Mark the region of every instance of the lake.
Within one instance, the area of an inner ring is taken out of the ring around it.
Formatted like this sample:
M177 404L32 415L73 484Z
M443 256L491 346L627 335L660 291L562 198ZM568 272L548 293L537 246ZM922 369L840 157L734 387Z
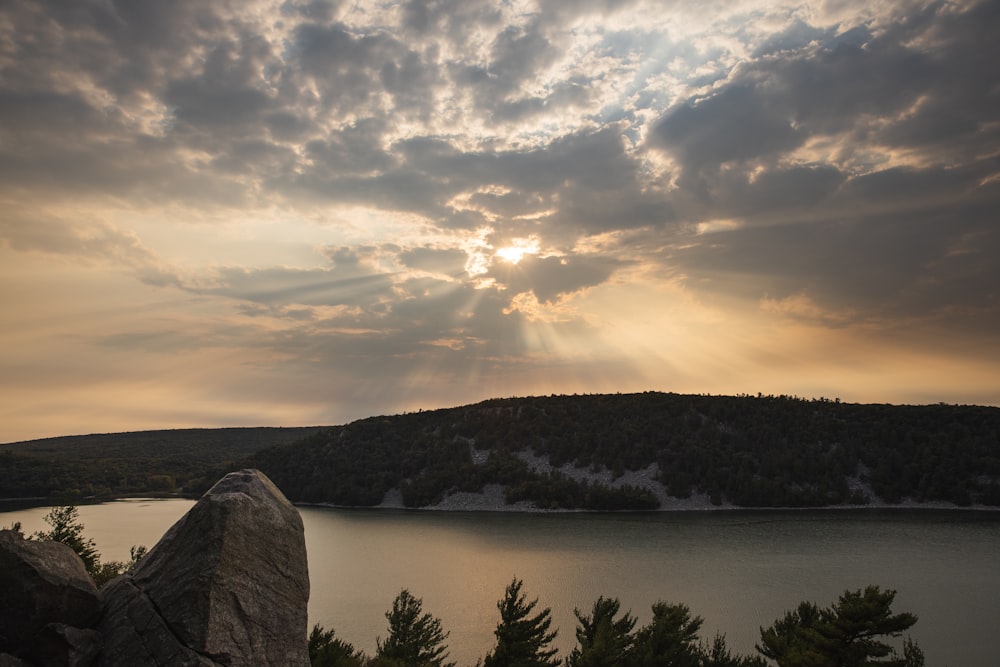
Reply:
M551 607L562 657L575 645L573 608L588 612L597 596L616 597L645 625L655 601L683 602L704 619L701 637L707 641L720 631L734 650L751 653L762 625L768 625L805 599L828 607L842 591L875 584L898 591L893 610L914 612L920 619L910 632L924 651L929 667L995 667L1000 641L1000 512L916 510L720 511L637 514L526 514L349 510L302 507L311 576L310 623L318 622L371 655L377 636L386 636L385 612L402 587L424 600L424 610L441 617L453 658L460 666L473 664L491 648L497 617L496 603L513 577L523 578L529 598L539 597L539 607ZM185 500L131 500L80 507L81 520L106 559L126 559L131 544L150 545L193 504ZM44 528L45 507L0 513L0 527L20 519L27 533Z

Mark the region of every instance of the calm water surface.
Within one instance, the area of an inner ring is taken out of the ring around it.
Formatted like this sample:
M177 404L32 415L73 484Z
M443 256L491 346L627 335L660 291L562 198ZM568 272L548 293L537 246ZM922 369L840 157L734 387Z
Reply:
M450 633L452 660L471 666L491 648L497 616L495 604L514 575L524 580L526 593L552 609L563 656L574 645L574 607L588 611L598 595L615 596L645 624L655 601L683 602L705 619L701 635L707 641L717 632L725 633L732 649L751 653L761 625L768 625L806 598L826 607L845 589L857 589L871 583L898 590L895 610L915 612L920 620L911 632L926 653L928 667L996 667L1000 643L1000 513L916 511L697 512L649 514L525 514L450 513L300 508L305 527L311 579L310 622L318 622L368 653L374 652L376 636L386 637L385 611L401 588L408 588ZM126 559L131 544L152 545L193 503L181 500L131 501L80 507L82 521L106 558ZM28 532L44 528L45 507L0 514L0 526L20 519Z

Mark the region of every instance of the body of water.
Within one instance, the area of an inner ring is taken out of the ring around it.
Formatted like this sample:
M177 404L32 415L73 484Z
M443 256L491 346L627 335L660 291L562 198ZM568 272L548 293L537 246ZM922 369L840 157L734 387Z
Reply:
M562 656L574 646L574 607L588 612L598 596L617 597L645 625L654 601L683 602L705 620L701 635L706 642L721 631L733 649L751 654L761 626L767 626L806 599L828 607L840 593L873 584L898 590L894 610L917 613L919 621L910 631L926 654L928 667L993 667L1000 652L1000 513L922 510L758 511L719 511L640 514L518 514L340 510L300 507L305 527L311 579L310 620L334 629L341 638L372 654L378 637L386 637L385 612L402 587L424 600L424 610L441 617L453 658L460 666L473 664L492 647L499 598L513 577L523 578L527 594L552 610ZM125 560L132 544L152 545L193 503L185 500L134 500L80 507L81 519L106 558ZM45 507L0 513L0 527L19 519L28 533L44 528Z

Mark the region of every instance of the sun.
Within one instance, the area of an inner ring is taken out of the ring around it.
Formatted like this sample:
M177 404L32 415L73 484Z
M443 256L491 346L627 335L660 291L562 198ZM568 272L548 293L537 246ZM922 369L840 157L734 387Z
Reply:
M518 264L525 256L539 254L539 240L535 237L517 238L513 239L510 245L498 248L494 253L495 257L512 264Z

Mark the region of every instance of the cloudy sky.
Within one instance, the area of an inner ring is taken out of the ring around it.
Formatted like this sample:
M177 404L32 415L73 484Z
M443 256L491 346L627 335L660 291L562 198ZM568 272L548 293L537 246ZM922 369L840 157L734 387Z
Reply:
M773 393L869 402L1000 403L1000 3L818 0L517 0L505 1L7 0L0 13L0 442L63 434L197 426L336 424L375 414L458 405L496 396L655 390L714 394Z

